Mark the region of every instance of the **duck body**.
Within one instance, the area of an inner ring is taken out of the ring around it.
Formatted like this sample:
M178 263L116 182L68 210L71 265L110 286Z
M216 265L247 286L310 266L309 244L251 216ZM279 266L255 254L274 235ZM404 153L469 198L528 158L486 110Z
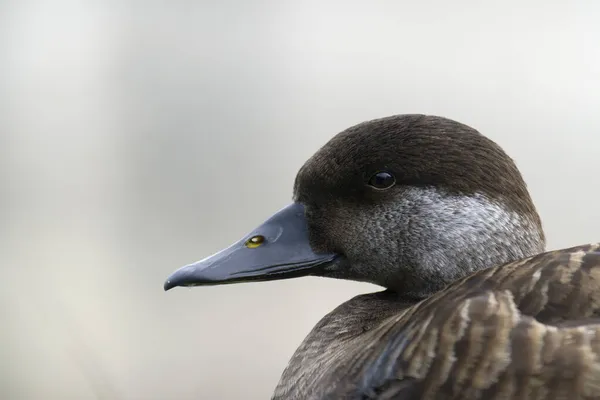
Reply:
M367 282L382 286L386 290L355 297L326 315L313 329L293 355L271 398L277 399L600 399L600 246L594 244L547 252L541 221L517 166L496 143L464 124L441 117L409 114L387 117L355 125L333 137L304 164L295 178L293 202L224 250L177 270L166 281L165 290L178 286L199 286L316 276Z
M336 308L319 322L296 351L276 388L272 399L600 399L600 312L600 243L549 252L478 272L451 285L446 289L416 304L399 300L394 292L386 291L358 296Z

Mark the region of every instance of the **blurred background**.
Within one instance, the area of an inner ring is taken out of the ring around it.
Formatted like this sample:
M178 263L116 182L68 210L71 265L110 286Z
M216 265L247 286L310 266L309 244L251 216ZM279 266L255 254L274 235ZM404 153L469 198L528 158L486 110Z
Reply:
M293 351L320 317L354 295L375 290L376 286L315 278L162 292L163 281L173 270L229 245L290 201L294 174L307 158L337 132L364 120L402 113L440 114L473 126L502 145L522 170L545 224L550 249L600 240L598 199L600 72L600 3L596 1L372 1L270 1L0 0L0 399L267 399Z

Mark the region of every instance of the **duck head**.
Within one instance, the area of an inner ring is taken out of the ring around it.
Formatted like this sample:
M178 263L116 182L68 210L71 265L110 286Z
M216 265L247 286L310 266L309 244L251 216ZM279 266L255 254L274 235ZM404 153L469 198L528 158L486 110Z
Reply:
M294 202L281 210L237 242L215 254L177 270L165 282L165 290L178 286L194 286L283 279L310 275L368 282L382 286L409 298L423 298L441 289L449 283L477 270L536 254L544 250L545 240L540 220L521 175L514 163L497 144L466 125L442 117L419 115L398 115L357 124L336 135L310 158L300 169L294 183Z

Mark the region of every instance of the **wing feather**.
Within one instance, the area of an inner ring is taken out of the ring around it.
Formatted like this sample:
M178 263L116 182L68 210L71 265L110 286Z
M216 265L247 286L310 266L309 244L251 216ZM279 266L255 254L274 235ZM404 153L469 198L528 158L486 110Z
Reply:
M373 357L363 357L360 361L366 361L364 372L369 371L359 388L363 398L400 399L600 399L600 245L594 244L546 253L516 262L482 271L460 281L396 317L389 318L372 335L380 345L376 351L372 346L365 348Z

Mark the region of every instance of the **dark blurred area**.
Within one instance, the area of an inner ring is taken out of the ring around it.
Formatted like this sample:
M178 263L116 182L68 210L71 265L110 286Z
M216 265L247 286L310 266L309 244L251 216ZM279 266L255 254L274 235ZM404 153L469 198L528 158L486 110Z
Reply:
M598 240L598 167L600 83L599 27L600 3L591 1L521 2L434 1L422 2L153 1L115 0L62 1L0 0L0 309L0 397L6 399L267 399L293 351L320 317L354 295L378 289L370 285L314 278L162 292L163 280L177 268L227 246L290 201L294 174L308 157L337 132L364 120L400 113L438 114L469 124L498 142L518 162L542 217L551 249Z

